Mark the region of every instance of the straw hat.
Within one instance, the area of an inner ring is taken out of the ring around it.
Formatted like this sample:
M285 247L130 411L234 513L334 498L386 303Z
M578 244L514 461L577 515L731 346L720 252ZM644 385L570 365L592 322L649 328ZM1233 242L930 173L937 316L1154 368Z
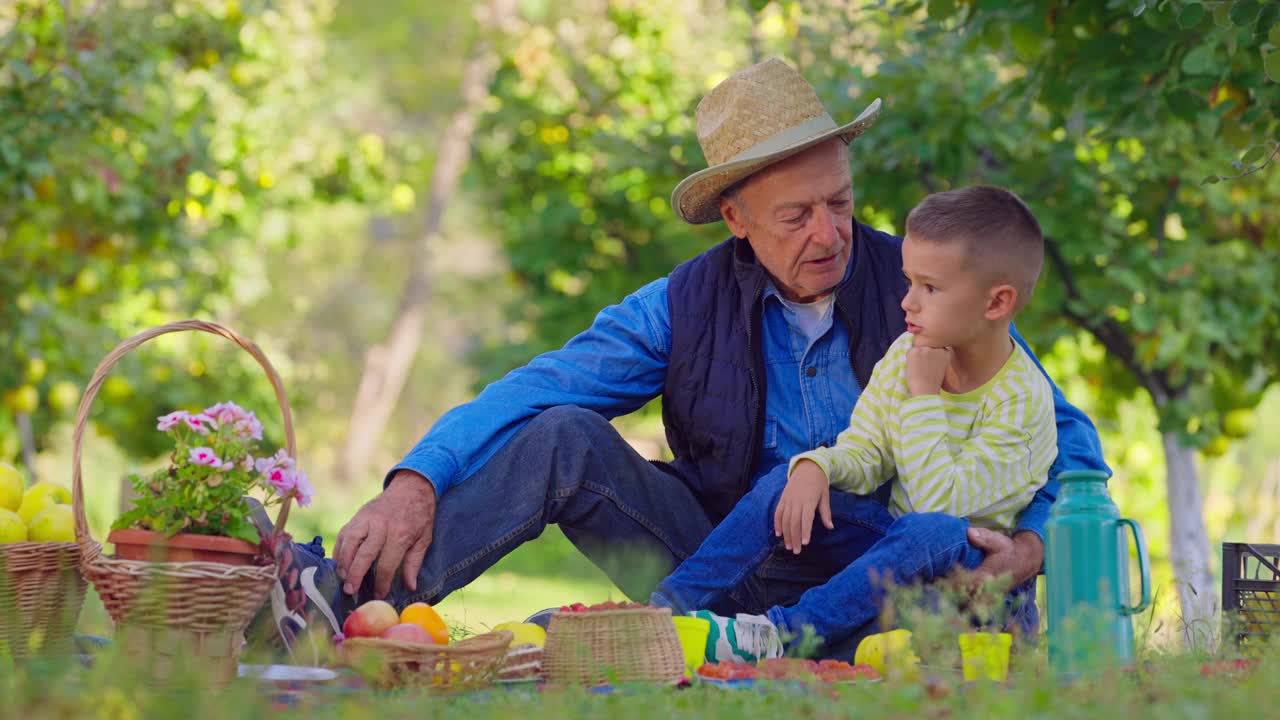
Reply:
M800 73L779 58L771 58L730 76L711 90L698 105L696 115L697 137L709 166L685 178L673 191L671 203L676 214L690 224L703 224L720 220L719 198L724 190L761 169L833 137L839 137L848 143L870 126L879 113L881 101L877 98L850 123L837 127L813 89Z

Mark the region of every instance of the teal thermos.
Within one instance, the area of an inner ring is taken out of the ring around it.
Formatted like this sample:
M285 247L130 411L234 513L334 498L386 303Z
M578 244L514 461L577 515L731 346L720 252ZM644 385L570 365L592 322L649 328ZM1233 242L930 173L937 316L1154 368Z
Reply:
M1140 525L1123 517L1108 493L1106 473L1090 470L1067 471L1057 476L1061 487L1045 527L1046 557L1045 561L1046 593L1050 668L1057 677L1070 679L1099 668L1131 665L1134 657L1134 634L1131 616L1142 612L1150 603L1149 561ZM1131 605L1129 581L1129 536L1135 542L1141 575L1141 599L1137 605Z

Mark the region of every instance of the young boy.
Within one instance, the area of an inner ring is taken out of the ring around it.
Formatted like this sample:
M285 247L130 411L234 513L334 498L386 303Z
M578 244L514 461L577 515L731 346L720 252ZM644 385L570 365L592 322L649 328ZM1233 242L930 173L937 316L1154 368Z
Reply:
M782 488L761 482L747 494L693 555L660 584L650 602L713 620L711 658L750 660L781 655L780 630L797 637L806 625L829 644L842 640L878 615L879 578L899 584L937 579L955 567L977 568L984 554L966 541L968 524L1008 532L1045 479L1056 454L1056 429L1051 387L1027 353L1010 337L1010 322L1031 296L1043 263L1043 240L1037 219L1019 198L1001 187L977 186L929 196L909 214L901 253L908 291L902 303L908 330L892 344L875 369L836 445L794 456ZM731 620L705 611L748 576L779 542L796 554L812 541L840 570L825 584L808 590L793 607L772 606L763 616L741 614ZM925 522L931 528L929 547L904 542L906 525ZM842 494L868 495L896 476L887 508L871 499Z

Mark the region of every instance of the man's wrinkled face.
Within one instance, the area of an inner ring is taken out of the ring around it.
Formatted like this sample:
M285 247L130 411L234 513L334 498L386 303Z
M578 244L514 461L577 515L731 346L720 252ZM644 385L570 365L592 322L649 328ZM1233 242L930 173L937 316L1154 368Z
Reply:
M721 197L720 209L731 231L737 236L746 239L784 297L795 302L812 302L828 295L842 280L850 260L853 238L853 195L845 142L835 138L762 170L745 181L731 197Z

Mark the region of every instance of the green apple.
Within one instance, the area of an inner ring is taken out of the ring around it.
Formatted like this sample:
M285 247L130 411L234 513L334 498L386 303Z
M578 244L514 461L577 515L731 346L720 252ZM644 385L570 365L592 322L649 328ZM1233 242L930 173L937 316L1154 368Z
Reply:
M16 511L21 505L25 488L25 483L21 474L16 468L7 463L0 463L0 509L11 511Z
M47 398L50 407L58 411L66 411L75 407L80 398L80 392L78 386L72 382L64 380L53 384L48 391Z
M68 505L59 505L48 506L34 516L27 527L28 540L36 542L75 542L75 527L73 509Z
M24 522L30 523L37 514L48 507L61 504L68 505L72 502L72 494L67 488L61 485L47 481L41 481L27 489L18 512Z
M1246 437L1252 433L1256 425L1256 418L1254 410L1247 408L1237 408L1226 413L1223 419L1223 431L1226 436L1232 438L1241 438Z
M28 529L18 514L10 510L0 508L0 544L22 542L28 540Z

